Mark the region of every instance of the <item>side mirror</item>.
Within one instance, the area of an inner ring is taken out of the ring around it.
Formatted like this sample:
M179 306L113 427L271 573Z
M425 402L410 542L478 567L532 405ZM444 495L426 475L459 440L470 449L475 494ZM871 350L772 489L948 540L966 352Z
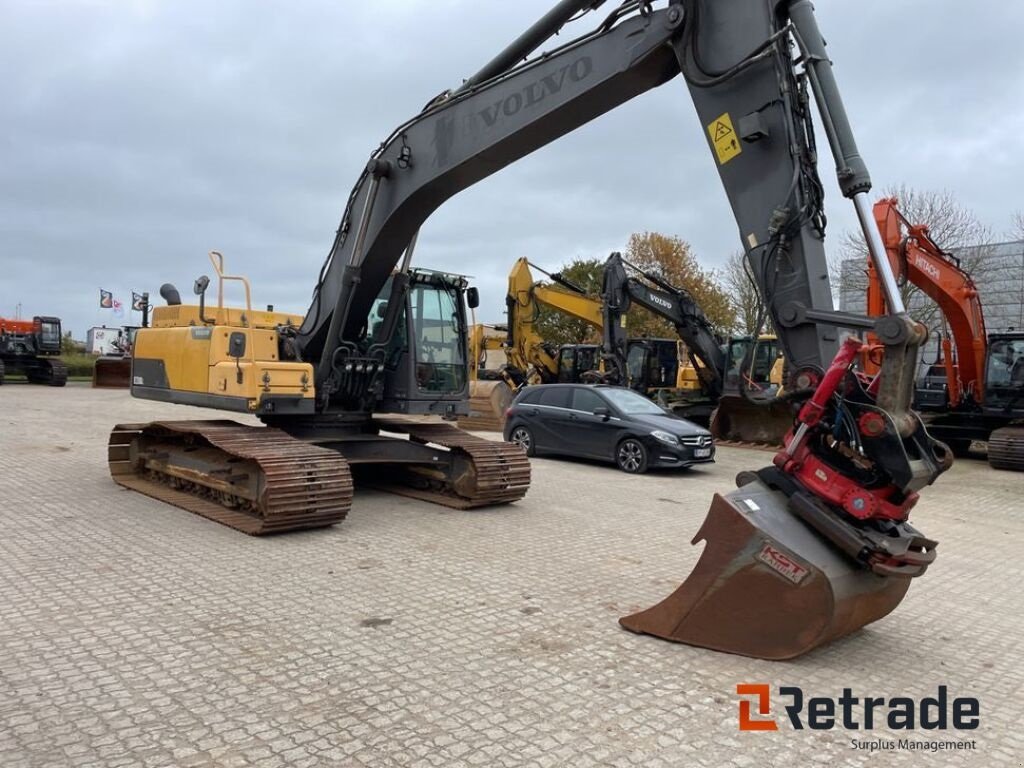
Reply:
M378 304L376 310L376 314L378 318L382 319L386 316L388 307L388 302L383 302Z
M470 309L474 309L478 307L480 303L479 298L479 290L475 287L469 287L466 292L466 297L467 303Z
M208 287L210 280L208 276L202 275L194 282L194 291L195 295L200 296L204 294Z
M593 414L596 416L600 416L605 421L609 420L611 413L609 408L602 406L600 406L593 409Z
M230 334L228 348L228 355L236 359L236 361L245 355L246 345L246 337L245 333L236 331Z

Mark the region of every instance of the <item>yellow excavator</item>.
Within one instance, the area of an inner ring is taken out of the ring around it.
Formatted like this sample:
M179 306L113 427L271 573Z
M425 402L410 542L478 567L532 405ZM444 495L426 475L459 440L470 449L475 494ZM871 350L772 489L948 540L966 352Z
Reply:
M620 383L653 398L670 410L703 425L709 425L716 439L779 444L792 423L793 411L786 401L776 401L782 385L782 355L775 336L732 337L722 342L690 294L669 284L653 272L646 277L659 283L653 288L624 270L630 264L614 253L604 265L604 296L591 296L560 273L550 273L520 257L509 272L506 300L506 337L487 336L483 327L475 324L470 335L470 387L473 415L459 420L467 428L500 430L515 391L524 384L599 381ZM546 340L536 323L543 307L582 321L592 328L595 342L555 346ZM678 339L624 337L626 310L637 305L675 324ZM483 367L488 351L502 350L505 362L494 370ZM530 267L544 273L550 282L536 279ZM624 342L623 355L617 356L618 342Z
M471 416L460 418L460 423L467 428L502 430L505 412L518 388L526 384L578 381L579 373L598 367L599 345L569 345L557 349L543 338L536 325L542 308L559 312L582 321L595 328L595 335L601 332L601 303L558 273L548 274L554 285L534 279L530 263L527 258L519 258L508 274L505 333L503 337L488 334L485 325L473 324L469 337ZM505 357L498 368L486 366L488 352L499 352Z
M484 325L473 324L470 334L470 389L473 415L459 419L460 423L469 428L501 430L505 414L516 390L527 384L579 382L601 370L601 339L603 331L603 306L600 298L589 294L560 273L551 273L520 257L509 272L506 299L506 320L504 338L489 332ZM538 327L538 321L544 308L581 321L591 327L594 341L557 346L548 341ZM662 386L677 387L682 379L683 371L674 367L659 372L659 376L650 378L644 388L653 394ZM657 349L663 357L676 357L679 341L668 339L631 339L630 344L642 344L645 349ZM500 352L504 357L499 366L487 367L488 352ZM543 273L550 281L536 279L530 267Z
M418 231L434 210L457 193L643 93L673 81L690 97L734 216L748 266L803 397L793 430L770 466L738 475L738 487L716 495L695 541L707 542L691 576L656 606L619 619L626 629L697 646L769 659L792 658L890 614L936 557L936 545L907 520L922 491L950 467L952 459L911 408L917 354L928 333L907 314L870 209L871 178L855 143L811 0L671 0L665 5L629 0L614 5L591 30L530 57L568 23L577 24L603 0L562 0L476 74L438 95L378 144L351 191L326 261L315 277L312 304L302 316L253 308L205 304L208 278L196 280L197 304L185 306L171 285L160 291L169 304L154 311L153 327L138 331L132 364L133 396L237 412L262 420L263 426L218 420L118 424L110 437L109 468L119 483L255 533L328 525L342 519L350 504L353 471L368 481L452 506L473 507L519 500L529 487L530 463L517 446L484 440L454 427L449 420L468 411L467 308L479 303L464 277L412 267ZM824 245L826 222L811 107L816 105L835 159L839 189L854 205L886 296L887 315L877 319L833 310ZM870 382L851 370L862 343L839 329L874 330L885 347L881 372ZM679 136L678 126L647 125L646 133ZM607 151L651 153L628 144ZM230 277L214 256L221 284Z

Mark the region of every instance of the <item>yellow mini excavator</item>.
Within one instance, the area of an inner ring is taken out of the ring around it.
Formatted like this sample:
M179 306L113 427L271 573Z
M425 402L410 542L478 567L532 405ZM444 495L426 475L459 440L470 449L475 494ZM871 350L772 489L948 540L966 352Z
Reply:
M111 436L110 465L116 481L254 533L330 524L345 515L351 493L350 468L398 490L459 507L501 503L523 497L529 481L529 463L518 447L479 439L439 419L426 423L410 416L453 416L468 411L465 304L476 304L464 278L411 267L417 232L433 211L453 195L642 93L672 82L693 100L702 135L730 203L747 263L802 397L792 430L770 466L740 474L738 487L716 495L696 540L708 541L690 578L658 605L620 620L627 629L699 646L776 660L796 656L889 614L934 560L937 546L907 521L920 493L952 463L947 449L928 434L911 406L917 353L928 332L907 315L870 207L871 180L855 142L810 0L624 0L580 36L561 35L552 49L530 56L569 22L576 23L603 0L562 0L476 74L433 99L377 146L351 192L326 263L316 277L312 303L304 317L204 302L208 280L197 281L198 305L184 306L171 288L162 292L170 305L154 311L154 327L138 331L131 392L136 396L236 411L260 418L264 426L223 421L173 421L118 425ZM833 309L823 242L826 224L812 120L815 105L834 157L840 192L854 203L890 313L877 319ZM881 370L873 379L851 370L862 341L840 329L874 330L885 348ZM606 152L644 154L647 173L671 172L671 163L649 142L608 147ZM646 125L645 137L664 133L671 147L683 138L679 126ZM680 175L676 201L692 186Z

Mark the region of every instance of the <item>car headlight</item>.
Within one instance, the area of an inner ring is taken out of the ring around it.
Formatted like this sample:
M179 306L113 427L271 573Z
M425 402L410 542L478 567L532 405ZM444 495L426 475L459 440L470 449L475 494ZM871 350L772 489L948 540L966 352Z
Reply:
M656 430L651 433L651 436L660 441L669 445L678 446L679 444L679 440L676 436L664 431Z

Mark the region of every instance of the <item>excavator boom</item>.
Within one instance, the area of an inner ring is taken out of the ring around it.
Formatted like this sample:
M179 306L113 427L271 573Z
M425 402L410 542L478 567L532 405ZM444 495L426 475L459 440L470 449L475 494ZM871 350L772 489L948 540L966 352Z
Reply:
M629 374L629 347L623 320L631 307L635 305L672 324L685 348L702 387L699 392L673 399L669 404L673 411L689 419L708 424L715 438L730 441L779 445L793 423L793 409L787 400L752 393L749 381L759 343L775 348L775 340L750 339L741 344L746 352L738 363L735 374L731 375L731 351L742 342L734 338L723 350L723 342L694 298L685 290L673 285L657 273L641 270L628 262L617 252L613 252L605 263L603 275L603 300L604 328L603 353L606 370L605 381L632 385Z

